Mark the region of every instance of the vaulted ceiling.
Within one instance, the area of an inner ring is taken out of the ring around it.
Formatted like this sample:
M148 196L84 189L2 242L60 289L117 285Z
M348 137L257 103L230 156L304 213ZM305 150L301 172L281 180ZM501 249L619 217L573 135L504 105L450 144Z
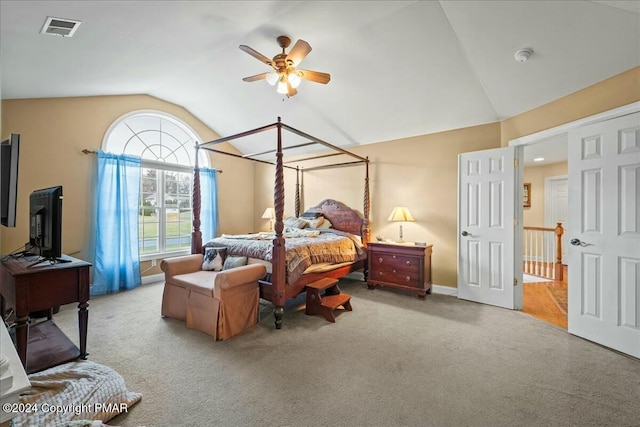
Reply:
M522 113L634 67L640 65L640 1L166 1L0 1L1 99L131 94L148 94L184 107L223 137L274 122L279 115L285 123L333 144L348 147L493 122ZM268 67L238 48L242 43L269 57L281 52L275 40L280 35L306 40L313 48L300 67L331 73L331 82L326 85L303 81L296 96L286 99L264 81L246 83L241 78L268 71ZM47 16L83 21L72 38L39 34ZM526 63L516 62L514 53L525 46L535 51ZM255 151L249 142L235 144L243 152Z

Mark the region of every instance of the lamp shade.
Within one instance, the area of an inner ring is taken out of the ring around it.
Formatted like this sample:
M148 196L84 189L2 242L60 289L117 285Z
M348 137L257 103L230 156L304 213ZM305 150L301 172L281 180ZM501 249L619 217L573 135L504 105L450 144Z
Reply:
M261 218L266 219L274 219L275 217L275 212L273 208L266 208Z
M407 207L395 207L391 213L388 218L388 221L395 221L410 222L415 221L413 217L409 211Z

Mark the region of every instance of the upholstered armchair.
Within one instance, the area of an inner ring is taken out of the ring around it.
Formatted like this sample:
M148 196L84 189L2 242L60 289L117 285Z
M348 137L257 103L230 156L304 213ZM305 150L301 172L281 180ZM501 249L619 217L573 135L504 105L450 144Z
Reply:
M266 275L266 268L260 264L251 264L220 271L210 271L202 270L203 254L189 255L165 259L161 263L161 268L165 275L165 283L161 310L162 316L186 322L186 326L206 333L218 340L226 340L258 322L259 301L259 288L258 281Z

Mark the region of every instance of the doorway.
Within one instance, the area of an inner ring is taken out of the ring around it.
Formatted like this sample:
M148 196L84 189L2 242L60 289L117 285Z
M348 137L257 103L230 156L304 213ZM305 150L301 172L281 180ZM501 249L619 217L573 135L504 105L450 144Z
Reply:
M564 261L559 276L554 268L559 250L563 255L566 251L566 232L558 238L556 234L556 228L559 223L565 228L568 198L567 171L567 152L568 142L567 133L539 142L524 146L523 159L524 166L523 177L528 199L523 202L523 248L522 252L523 278L523 298L522 311L536 318L566 330L568 325L567 316L568 304L567 269Z

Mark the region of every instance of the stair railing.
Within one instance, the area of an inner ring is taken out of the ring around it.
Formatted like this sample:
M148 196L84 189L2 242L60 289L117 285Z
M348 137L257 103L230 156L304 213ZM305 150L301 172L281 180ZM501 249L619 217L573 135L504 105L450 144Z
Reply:
M562 244L561 239L564 229L560 221L555 228L537 227L523 227L523 273L556 281L561 281L563 277L562 254Z

